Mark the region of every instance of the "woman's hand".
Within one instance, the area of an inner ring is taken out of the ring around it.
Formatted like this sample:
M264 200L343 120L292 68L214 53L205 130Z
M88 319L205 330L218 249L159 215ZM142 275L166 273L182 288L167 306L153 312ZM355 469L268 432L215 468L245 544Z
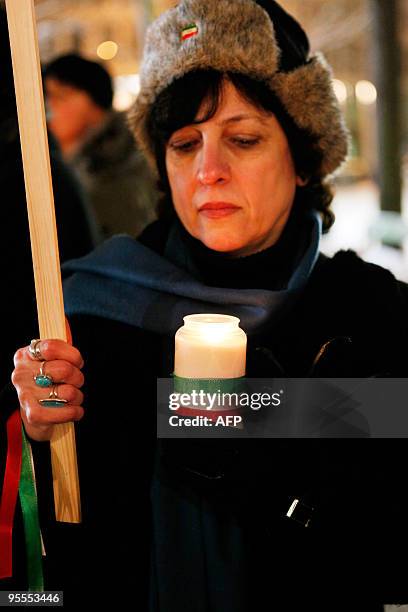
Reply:
M84 363L79 350L64 341L52 339L54 340L41 340L37 345L43 360L34 359L31 355L27 346L18 350L14 356L14 362L15 368L12 375L12 381L17 391L20 403L22 417L27 434L36 441L48 440L52 437L53 425L82 419L84 412L82 405L84 396L80 389L84 383L84 377L81 371ZM59 407L45 407L38 401L49 398L51 390L57 391L57 399L64 399L68 402ZM41 365L44 374L52 379L53 386L43 387L37 385L34 377L40 374Z

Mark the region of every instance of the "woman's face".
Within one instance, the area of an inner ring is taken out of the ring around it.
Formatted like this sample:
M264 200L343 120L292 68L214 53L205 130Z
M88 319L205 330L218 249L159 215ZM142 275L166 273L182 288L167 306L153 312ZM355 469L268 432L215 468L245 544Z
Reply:
M294 199L297 184L302 184L296 175L293 161L286 136L274 115L258 109L243 98L230 82L225 81L222 98L216 113L211 119L199 124L187 125L172 134L166 146L166 166L174 205L179 218L189 233L211 249L237 256L249 255L273 245L279 237L289 216ZM205 115L205 106L201 107L196 119Z
M49 127L54 136L56 137L63 149L73 144L77 144L86 134L89 129L93 124L96 114L103 112L94 103L88 93L68 84L64 83L53 77L46 77L45 82L46 98L51 112L51 116L48 122Z

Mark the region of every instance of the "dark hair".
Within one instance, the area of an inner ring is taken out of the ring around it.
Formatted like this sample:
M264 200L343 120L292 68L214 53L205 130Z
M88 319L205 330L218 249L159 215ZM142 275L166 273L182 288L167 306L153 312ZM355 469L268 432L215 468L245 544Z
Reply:
M276 95L263 83L243 74L231 73L223 73L211 69L193 71L174 81L157 97L148 117L147 126L151 140L154 144L156 161L160 180L159 187L165 193L158 206L158 215L162 217L174 214L171 192L165 165L165 155L166 145L172 133L186 125L207 121L215 114L221 99L224 80L228 78L244 98L253 105L276 116L287 137L297 174L307 180L306 186L297 188L297 200L300 205L318 210L322 213L324 231L328 231L334 221L334 215L330 208L333 197L330 187L322 182L319 172L321 161L321 154L316 147L316 139L308 132L299 128L285 110ZM206 114L197 122L195 118L204 100L206 104Z
M70 85L89 94L93 101L100 107L107 110L112 107L113 93L112 79L108 71L102 65L97 62L86 59L76 54L68 54L60 56L47 64L43 71L43 78L52 77L59 81Z

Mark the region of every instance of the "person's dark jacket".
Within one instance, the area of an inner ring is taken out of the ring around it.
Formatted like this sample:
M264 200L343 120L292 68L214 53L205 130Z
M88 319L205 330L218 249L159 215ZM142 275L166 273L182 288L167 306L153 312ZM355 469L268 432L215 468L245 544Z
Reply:
M68 162L77 175L86 193L104 239L118 233L127 233L135 237L151 222L156 218L156 206L158 198L156 182L144 156L137 147L135 140L127 125L125 115L112 110L107 116L102 125L90 132L85 140L69 158Z
M86 416L76 426L83 513L82 525L54 524L48 447L43 443L32 443L36 461L41 521L47 557L45 564L47 589L64 589L67 608L79 601L110 601L123 606L135 603L139 609L157 612L243 612L262 609L297 610L300 605L316 610L381 610L381 603L408 601L404 552L408 538L404 439L222 440L155 440L156 412L156 378L172 374L173 338L149 334L125 324L82 315L71 318L74 345L80 349L85 361ZM321 257L300 300L272 336L249 337L247 376L331 376L336 377L407 376L407 313L408 288L385 270L366 263L350 252L341 252L331 259ZM313 500L317 513L309 529L285 517L288 501L313 489L317 494ZM24 588L24 553L18 546L22 528L19 510L16 517L15 577L2 588ZM150 226L140 240L160 253L167 234L160 223ZM3 422L16 400L12 390L4 390L1 402ZM312 366L320 350L330 340L334 340L316 364ZM156 550L169 551L168 555L158 556ZM160 511L165 500L167 513Z

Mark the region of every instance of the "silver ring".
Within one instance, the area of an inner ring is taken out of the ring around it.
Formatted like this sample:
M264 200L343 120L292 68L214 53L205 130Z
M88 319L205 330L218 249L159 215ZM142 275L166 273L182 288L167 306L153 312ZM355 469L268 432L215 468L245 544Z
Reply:
M44 359L41 353L39 346L38 346L41 341L40 339L32 339L30 345L28 349L30 355L34 360L43 361Z
M45 367L46 361L43 361L40 366L40 373L34 376L34 380L36 385L42 387L49 387L53 385L54 383L53 378L45 373Z
M38 400L41 405L47 407L62 407L69 402L66 400L58 397L57 389L57 385L53 385L48 398Z

